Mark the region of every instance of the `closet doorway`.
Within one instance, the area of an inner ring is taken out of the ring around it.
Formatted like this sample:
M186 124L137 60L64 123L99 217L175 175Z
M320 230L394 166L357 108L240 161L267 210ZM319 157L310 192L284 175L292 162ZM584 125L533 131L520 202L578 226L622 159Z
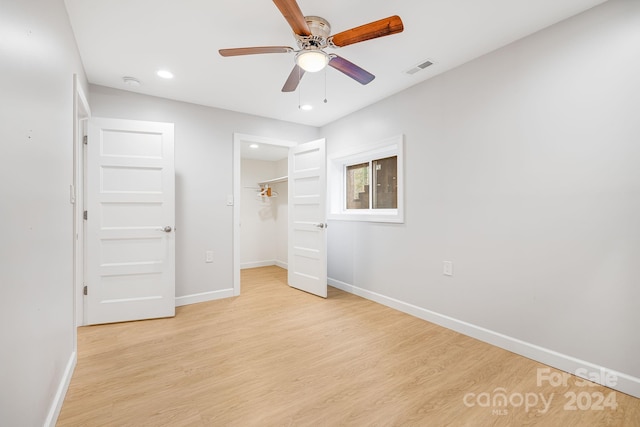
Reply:
M297 145L295 142L234 133L234 295L240 295L240 269L274 265L287 269L288 255L288 162L289 148Z
M321 139L301 144L292 142L240 134L234 134L234 194L228 203L234 206L234 251L234 295L240 295L240 269L278 264L288 270L288 282L290 286L323 298L327 297L326 172L326 141Z

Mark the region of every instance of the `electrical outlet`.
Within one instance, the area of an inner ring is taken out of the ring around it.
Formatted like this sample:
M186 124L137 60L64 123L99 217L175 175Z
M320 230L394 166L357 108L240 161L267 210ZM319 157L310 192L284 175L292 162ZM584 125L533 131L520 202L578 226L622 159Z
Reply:
M208 263L213 263L213 251L206 251L205 254L205 262Z
M443 274L447 276L452 276L453 274L453 266L451 261L443 261Z

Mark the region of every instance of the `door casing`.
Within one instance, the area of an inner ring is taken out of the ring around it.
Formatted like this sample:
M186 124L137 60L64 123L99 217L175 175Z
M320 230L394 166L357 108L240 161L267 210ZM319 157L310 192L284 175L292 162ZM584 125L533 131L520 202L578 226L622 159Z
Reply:
M83 216L85 196L84 191L85 169L85 154L83 138L86 134L86 125L91 116L90 108L78 76L74 73L73 80L73 89L74 93L73 102L73 181L71 189L71 201L73 207L73 288L74 322L75 327L85 325L83 288L84 280L84 225ZM76 337L74 333L74 342Z

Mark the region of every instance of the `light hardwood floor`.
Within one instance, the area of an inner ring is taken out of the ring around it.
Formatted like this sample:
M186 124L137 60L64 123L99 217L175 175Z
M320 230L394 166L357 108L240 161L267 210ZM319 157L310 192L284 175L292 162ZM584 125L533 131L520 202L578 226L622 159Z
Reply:
M79 328L78 363L58 421L58 426L473 426L640 426L640 400L599 386L580 386L577 377L569 377L566 386L537 385L537 369L544 365L380 305L332 288L326 300L287 287L286 271L274 266L242 271L242 296L177 308L176 318ZM596 406L600 394L616 398L616 410L607 405L611 400ZM500 392L509 398L505 407L500 405ZM571 411L571 392L578 398ZM543 400L550 403L545 414Z

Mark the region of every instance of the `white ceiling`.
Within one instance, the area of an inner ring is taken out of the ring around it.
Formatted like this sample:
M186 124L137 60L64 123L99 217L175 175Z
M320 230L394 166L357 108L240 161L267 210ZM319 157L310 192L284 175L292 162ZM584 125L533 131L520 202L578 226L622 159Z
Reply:
M604 0L420 0L297 0L303 14L321 16L330 22L333 34L379 19L396 14L403 18L405 29L403 33L356 44L333 51L376 75L376 79L364 87L334 69L305 75L296 93L282 93L281 89L294 64L294 54L272 54L222 58L217 51L222 48L281 45L297 48L291 29L271 0L222 1L218 0L65 0L68 12L88 78L91 83L157 96L315 126L321 126L443 72L603 2ZM436 64L412 76L404 72L427 58ZM133 76L143 84L137 89L123 84L123 76ZM171 80L163 80L154 73L159 69L170 69L176 76ZM299 99L314 106L312 112L298 110ZM324 104L325 77L328 103Z

